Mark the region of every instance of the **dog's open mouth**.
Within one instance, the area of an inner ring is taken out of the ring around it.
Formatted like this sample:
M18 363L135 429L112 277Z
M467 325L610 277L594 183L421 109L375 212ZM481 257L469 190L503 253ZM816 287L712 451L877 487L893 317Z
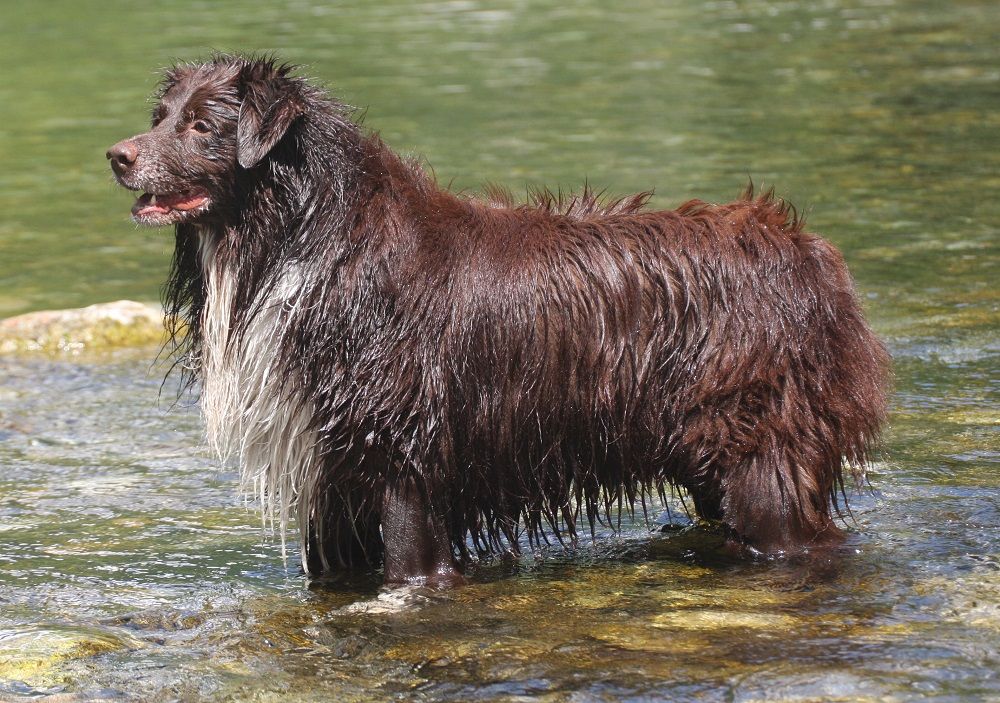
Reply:
M158 194L144 193L137 199L131 210L133 218L140 222L152 224L165 224L182 219L187 213L204 209L209 204L210 198L205 190L197 188L181 192Z

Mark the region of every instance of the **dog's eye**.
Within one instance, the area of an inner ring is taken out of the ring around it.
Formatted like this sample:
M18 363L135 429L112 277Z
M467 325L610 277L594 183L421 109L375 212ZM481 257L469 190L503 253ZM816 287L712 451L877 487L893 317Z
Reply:
M191 128L200 134L210 134L212 131L211 125L203 120L197 120L191 124Z

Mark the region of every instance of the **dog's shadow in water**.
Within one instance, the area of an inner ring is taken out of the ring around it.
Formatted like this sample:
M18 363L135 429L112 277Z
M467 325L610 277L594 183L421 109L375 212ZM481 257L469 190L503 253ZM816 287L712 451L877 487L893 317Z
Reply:
M523 579L528 590L542 581L564 579L566 570L605 570L619 565L624 569L641 564L659 564L669 572L670 564L701 567L717 573L720 578L761 585L781 591L810 591L820 584L834 581L841 575L847 557L857 551L852 538L843 548L781 558L761 558L750 561L734 552L727 544L724 534L717 527L698 522L673 522L655 527L650 534L586 541L576 547L555 545L533 549L523 549L521 554L505 553L471 564L467 572L469 587ZM455 589L410 585L387 587L383 585L381 570L336 573L308 580L308 589L318 597L355 596L350 602L336 609L344 614L383 614L418 609L429 603L450 599Z
M867 541L865 535L848 528L846 542L835 547L800 552L787 556L750 555L745 551L734 548L721 525L699 519L686 510L665 510L623 529L602 522L594 536L561 543L554 536L547 542L533 544L524 535L519 541L519 554L511 550L486 556L467 565L466 585L474 587L505 583L505 587L517 588L516 581L523 580L526 591L544 582L565 580L567 571L602 572L619 567L625 572L638 565L651 565L664 570L665 578L676 567L696 567L707 570L729 584L769 590L807 592L847 577ZM384 586L382 568L365 570L334 572L308 580L308 589L320 598L335 598L339 603L338 611L347 614L382 614L419 609L429 604L461 598L455 588L414 585ZM351 601L343 605L345 596Z

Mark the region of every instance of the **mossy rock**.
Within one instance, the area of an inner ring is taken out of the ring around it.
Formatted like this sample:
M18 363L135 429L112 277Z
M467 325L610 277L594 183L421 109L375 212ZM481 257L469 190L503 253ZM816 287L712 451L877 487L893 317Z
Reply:
M163 310L159 306L125 300L74 309L29 313L0 321L0 354L25 353L70 354L158 344L163 343L165 335Z
M139 644L122 639L107 632L63 629L38 629L30 628L22 631L0 631L0 681L19 681L32 686L48 686L62 682L64 665L70 661L90 658L110 652L119 651Z

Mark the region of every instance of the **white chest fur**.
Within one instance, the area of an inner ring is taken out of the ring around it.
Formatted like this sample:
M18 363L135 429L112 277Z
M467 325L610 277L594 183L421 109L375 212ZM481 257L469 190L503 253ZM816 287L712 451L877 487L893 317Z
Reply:
M315 433L308 428L312 408L306 400L284 388L279 352L299 301L304 278L294 266L283 271L264 299L253 302L250 320L242 325L243 333L237 336L231 326L237 285L234 271L217 258L218 237L211 233L201 233L201 259L206 288L206 301L202 316L203 345L201 362L202 380L201 406L209 442L223 460L236 456L240 463L241 490L248 499L255 498L261 502L264 521L280 527L283 548L288 519L298 505L308 506L313 481L319 473ZM308 516L299 511L300 528L305 527Z

